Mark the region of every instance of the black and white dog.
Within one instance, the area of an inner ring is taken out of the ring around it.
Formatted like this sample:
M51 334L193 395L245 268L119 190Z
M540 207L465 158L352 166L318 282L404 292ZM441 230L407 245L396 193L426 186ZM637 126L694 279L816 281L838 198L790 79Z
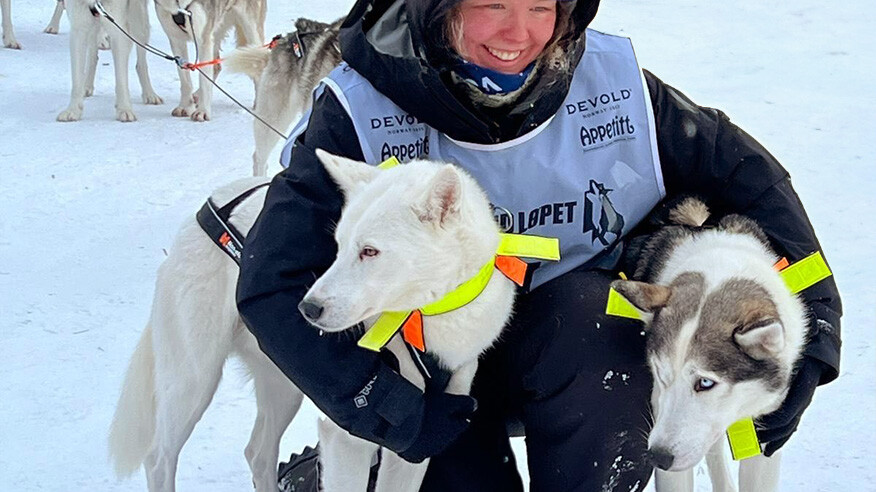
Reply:
M693 490L692 467L706 455L715 491L735 490L723 457L725 429L742 418L762 416L777 409L783 401L806 338L806 310L774 268L777 261L757 223L736 214L723 218L715 228L701 228L710 214L703 203L690 197L670 210L671 225L663 228L645 243L633 279L613 282L613 287L644 314L648 333L647 360L655 380L652 398L654 425L648 440L650 458L657 467L656 483L658 492ZM749 492L770 492L778 488L779 454L770 457L756 456L740 463L739 489Z

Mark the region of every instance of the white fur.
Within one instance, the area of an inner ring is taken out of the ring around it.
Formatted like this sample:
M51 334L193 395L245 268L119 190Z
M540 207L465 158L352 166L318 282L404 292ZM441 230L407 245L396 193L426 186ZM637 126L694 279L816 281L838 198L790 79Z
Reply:
M315 323L325 331L339 331L385 311L405 311L430 304L475 275L495 253L499 243L498 230L490 212L487 198L471 177L451 165L418 160L385 172L370 166L317 151L326 168L345 193L346 203L335 235L339 248L337 259L309 290L303 301L319 303L325 311ZM423 318L426 349L436 356L441 364L453 372L447 393L468 394L477 366L477 357L495 342L511 314L514 292L513 282L495 272L484 291L473 301L461 308L442 314ZM327 449L322 459L326 492L345 490L365 490L368 473L350 468L368 463L377 446L363 447L359 443L339 451ZM428 463L411 464L384 449L377 491L418 491ZM390 348L403 360L408 358L396 336ZM379 250L378 256L360 258L360 252L365 245ZM402 375L415 381L420 377L412 368L402 367Z
M0 16L2 16L2 40L4 47L12 49L21 49L21 45L17 41L14 35L13 26L11 16L11 0L0 0Z
M186 21L185 29L180 28L171 18L180 9L180 3L175 0L155 0L155 8L158 19L168 37L173 55L187 62L204 61L219 58L219 45L228 30L234 26L236 30L238 46L261 44L264 39L264 24L266 12L266 0L194 0L184 5L191 15ZM194 94L189 69L178 69L180 81L180 104L171 111L173 116L190 116L193 121L206 121L212 119L212 102L213 86L206 76L214 80L218 77L220 65L209 65L201 69L203 73L199 75L199 90ZM190 59L188 55L188 43L194 43L196 39L199 60Z
M732 423L744 417L758 417L777 409L786 395L787 388L779 392L769 392L760 381L745 381L734 384L723 382L708 392L696 393L692 390L694 379L705 376L717 380L718 376L707 372L694 361L687 358L686 348L699 322L699 315L685 323L671 347L672 353L651 354L648 359L655 377L652 401L656 421L649 437L649 448L657 447L671 450L675 458L671 472L656 470L657 492L688 492L693 490L692 467L706 455L714 491L735 491L723 460L724 430ZM705 276L707 294L730 278L751 279L766 290L775 304L782 324L764 328L769 331L779 327L780 339L770 339L783 371L790 374L801 352L805 339L806 328L805 311L801 303L789 290L780 276L773 268L777 258L752 236L712 229L685 240L673 250L656 284L668 285L683 272L696 272ZM777 490L779 455L768 458L761 456L740 462L740 489L744 492L768 492Z
M255 424L244 454L250 466L256 492L276 492L277 486L278 445L282 434L297 411L303 396L260 350L255 339L243 325L236 311L235 290L239 270L236 264L212 243L192 217L184 224L158 273L151 317L131 361L116 411L109 438L110 451L118 475L129 475L144 463L149 491L173 491L179 452L211 400L221 377L225 360L234 353L242 360L253 379L258 408ZM265 191L260 190L235 209L231 222L243 233L249 230L261 207ZM250 179L237 181L216 191L213 198L219 206L265 179Z
M128 64L132 43L120 30L103 17L94 17L90 9L94 2L87 0L67 0L66 6L71 26L70 41L72 87L70 103L67 108L56 117L61 122L78 121L82 117L84 98L93 94L94 88L94 78L97 62L97 51L103 28L109 36L115 73L116 111L116 119L123 122L129 122L137 120L131 104L128 82ZM115 21L133 37L146 44L149 38L149 28L147 6L147 0L103 0L102 5ZM149 77L145 49L137 47L136 69L142 91L142 99L145 104L162 104L163 100L153 90Z
M131 361L110 434L110 450L119 475L130 474L144 463L150 492L174 490L174 479L179 452L208 405L220 379L224 360L236 353L245 363L254 379L259 414L246 453L257 492L277 491L276 467L279 439L296 412L302 395L259 349L255 339L241 323L234 299L239 268L201 231L193 216L183 227L158 273L151 317ZM494 254L500 238L485 195L465 172L443 165L418 160L387 172L320 152L325 164L335 178L346 184L347 203L338 226L339 253L338 260L308 293L310 299L320 296L357 306L352 312L342 312L324 329L341 330L384 310L411 309L433 302L475 274ZM477 357L495 341L511 314L514 284L496 271L482 295L461 309L424 319L426 345L453 374L447 392L467 395L477 367ZM351 435L327 419L319 424L325 491L365 490L369 469L378 446ZM417 491L429 460L415 466L384 449L377 486L379 492ZM380 247L389 260L368 271L344 267L362 233ZM247 233L261 209L265 191L260 191L237 206L230 221L242 232ZM399 336L388 344L400 361L400 374L422 389L425 384ZM213 199L220 206L263 179L252 178L230 184L214 192ZM353 291L371 293L363 298Z

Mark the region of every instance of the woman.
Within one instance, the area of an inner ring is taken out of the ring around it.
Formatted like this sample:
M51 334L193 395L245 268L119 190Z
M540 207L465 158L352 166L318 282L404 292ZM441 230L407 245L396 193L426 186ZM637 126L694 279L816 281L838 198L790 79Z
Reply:
M340 31L345 64L335 70L320 90L305 129L287 144L282 157L289 167L271 183L264 210L247 238L238 292L239 311L267 354L327 415L352 433L386 446L412 462L433 456L422 490L523 490L508 441L507 421L519 419L525 429L532 490L632 490L645 485L651 472L639 430L646 429L651 380L644 362L644 341L637 323L603 315L609 282L616 277L619 258L630 232L661 200L689 192L701 195L718 215L733 211L752 217L762 225L779 253L794 262L820 247L785 170L761 146L718 111L698 106L637 65L628 40L585 30L597 11L599 0L359 0ZM356 348L355 341L320 336L295 309L308 287L332 262L337 250L329 231L341 212L342 197L313 154L316 148L375 164L394 154L403 161L425 156L455 162L474 175L493 201L500 224L510 231L561 237L563 261L539 267L517 300L515 316L502 342L483 357L471 397L446 395L436 382L423 393L396 374L392 358ZM833 280L818 284L803 294L811 311L811 341L783 408L764 419L760 437L770 455L782 446L794 430L817 385L835 379L838 368L840 300ZM353 398L367 387L369 405L358 409Z

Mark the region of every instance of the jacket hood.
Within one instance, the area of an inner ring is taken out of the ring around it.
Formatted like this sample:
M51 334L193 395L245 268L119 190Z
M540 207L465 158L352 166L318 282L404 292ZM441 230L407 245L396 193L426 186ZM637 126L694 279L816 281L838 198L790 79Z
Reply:
M571 21L561 37L570 70L554 70L550 67L539 67L536 79L516 101L498 111L483 111L450 82L447 41L444 32L445 18L460 0L358 0L343 23L340 36L343 59L404 111L454 139L476 143L497 143L526 133L551 117L560 107L568 90L572 74L584 50L585 29L595 16L600 0L581 0L571 3Z

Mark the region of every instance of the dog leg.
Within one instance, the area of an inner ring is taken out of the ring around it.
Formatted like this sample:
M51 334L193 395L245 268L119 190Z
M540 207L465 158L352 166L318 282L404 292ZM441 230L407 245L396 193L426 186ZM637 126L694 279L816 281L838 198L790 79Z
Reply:
M115 97L116 119L121 122L130 122L137 121L131 104L128 77L128 68L129 58L133 44L131 40L113 26L106 26L113 28L109 31L111 38L111 50L113 59L115 79ZM109 12L121 26L129 25L124 12ZM94 47L97 44L95 40Z
M725 455L725 443L724 439L719 439L710 449L706 455L706 461L713 492L737 492L733 484Z
M379 446L363 439L353 436L328 419L324 418L318 422L320 450L319 459L322 466L322 491L327 492L366 491L372 462Z
M658 492L692 492L694 489L693 470L687 470L679 472L671 472L655 469L655 490Z
M71 25L70 40L71 74L72 83L70 103L67 108L58 115L56 119L62 122L77 121L82 118L83 106L86 90L86 62L88 54L88 47L96 45L96 38L99 27L99 20L92 15L84 5L74 2L68 12Z
M760 455L744 460L740 463L739 478L739 486L740 492L774 492L778 490L778 483L780 474L781 454L781 450L769 458L765 456Z
M258 411L254 428L245 451L245 455L253 476L253 482L256 492L276 492L278 483L277 468L280 439L297 412L304 396L263 353L253 354L260 359L248 364L253 374ZM252 338L244 326L245 336Z
M103 25L99 33L98 40L98 50L109 50L111 49L109 36L106 31Z
M208 76L215 81L216 75L215 65L211 65L201 69L199 76L199 86L195 109L191 116L192 121L202 122L211 120L212 86ZM214 53L215 46L213 32L214 26L211 22L207 22L208 17L200 3L194 2L189 6L192 13L192 19L198 19L192 21L194 34L198 40L200 53L204 56L209 56Z
M142 92L142 100L144 104L155 105L163 104L163 99L155 93L150 80L148 72L147 55L145 49L138 45L136 48L136 62L135 66ZM130 3L129 19L130 17L129 28L132 36L143 44L148 43L150 32L148 13L146 3L142 1Z
M188 61L188 51L187 42L188 34L184 33L173 21L169 14L160 9L156 5L156 13L162 27L167 35L173 55L184 61ZM193 88L191 78L191 74L189 70L179 68L177 70L180 82L180 101L177 107L172 110L171 115L177 117L189 117L194 111L195 105L193 97Z
M411 463L406 461L385 447L382 451L381 460L374 492L416 492L419 490L428 467L429 458L420 463Z
M57 0L55 10L51 19L49 23L45 29L44 28L44 33L53 34L58 34L59 30L59 26L60 20L64 10L64 0Z
M96 74L97 65L99 60L97 47L92 43L88 43L87 50L85 57L87 66L86 65L85 80L85 97L91 97L94 93L94 82Z
M15 39L11 17L11 4L10 0L0 0L0 15L2 15L2 38L4 46L11 49L21 49L21 45Z

